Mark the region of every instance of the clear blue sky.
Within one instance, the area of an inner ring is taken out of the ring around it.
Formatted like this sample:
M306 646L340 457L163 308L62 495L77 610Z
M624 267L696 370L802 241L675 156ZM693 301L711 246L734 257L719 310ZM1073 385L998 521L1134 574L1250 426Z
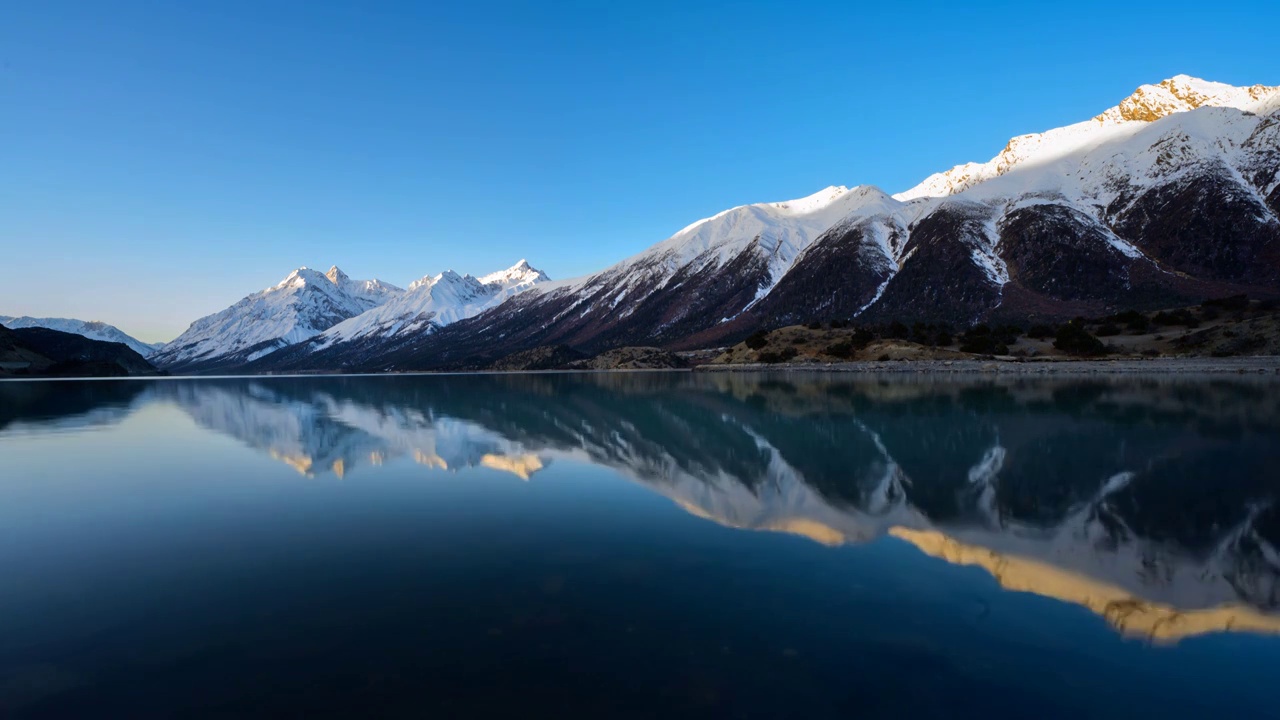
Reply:
M1235 84L1280 84L1280 3L999 3L963 9L952 3L860 4L852 2L364 2L0 0L0 314L54 315L106 320L146 340L170 339L193 320L277 281L295 267L339 265L354 277L378 277L400 284L446 268L481 274L526 258L556 278L586 274L657 242L690 222L734 205L804 196L828 185L872 183L895 193L952 164L994 156L1009 137L1085 119L1122 99L1138 85L1182 73Z

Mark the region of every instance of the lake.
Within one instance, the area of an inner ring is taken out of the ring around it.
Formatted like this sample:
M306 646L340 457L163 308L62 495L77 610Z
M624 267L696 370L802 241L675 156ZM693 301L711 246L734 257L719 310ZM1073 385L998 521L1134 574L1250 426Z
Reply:
M1280 652L1280 384L1265 379L897 377L809 374L621 373L0 382L0 714L5 717L451 717L483 715L645 717L1276 717Z

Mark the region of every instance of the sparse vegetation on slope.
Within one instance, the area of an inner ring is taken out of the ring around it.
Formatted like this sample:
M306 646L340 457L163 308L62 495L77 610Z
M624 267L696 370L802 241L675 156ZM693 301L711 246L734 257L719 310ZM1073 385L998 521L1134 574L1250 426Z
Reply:
M1170 356L1223 357L1243 355L1280 355L1280 302L1251 300L1240 294L1192 306L1148 312L1130 310L1096 318L1078 318L1062 324L1037 323L1026 329L1011 324L995 325L979 324L957 331L945 323L907 323L900 321L866 326L844 319L821 321L756 332L712 361L718 364L803 364L887 360L927 360L978 357L1017 359L1030 358L1061 359L1107 357L1149 357Z

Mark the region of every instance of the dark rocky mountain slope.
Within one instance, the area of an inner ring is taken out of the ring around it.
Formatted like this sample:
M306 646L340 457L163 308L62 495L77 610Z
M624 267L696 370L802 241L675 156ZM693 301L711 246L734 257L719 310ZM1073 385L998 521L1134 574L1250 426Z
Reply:
M137 375L156 375L160 372L138 353L122 343L91 340L80 335L35 327L13 330L0 326L0 376L16 376L114 377Z

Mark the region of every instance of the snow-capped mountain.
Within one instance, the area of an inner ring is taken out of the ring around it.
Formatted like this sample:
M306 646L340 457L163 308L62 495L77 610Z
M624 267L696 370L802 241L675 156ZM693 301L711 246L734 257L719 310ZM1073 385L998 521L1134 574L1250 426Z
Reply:
M420 330L402 325L377 346L323 347L330 352L308 354L300 347L262 364L271 368L364 366L401 353L416 353L428 344L446 356L463 357L497 351L514 345L529 346L554 342L627 344L665 342L684 337L716 320L737 314L770 291L797 256L837 220L864 205L879 201L843 187L829 187L811 196L792 201L749 205L732 209L689 225L671 238L638 255L586 278L533 284L531 289L482 309L499 320L494 332L479 331L485 337L467 336L455 347L425 340L424 334L444 331L438 325Z
M98 321L88 321L66 318L44 318L0 316L0 324L11 329L17 329L39 327L79 335L94 340L123 343L131 349L144 357L149 357L163 347L164 343L145 343L125 333L113 325Z
M518 263L507 269L494 272L480 277L479 282L486 286L498 286L503 291L521 291L537 283L549 282L550 278L542 271L532 267L526 259L521 259Z
M587 278L543 284L469 318L429 332L403 328L385 342L342 355L341 366L371 370L480 367L510 353L537 346L563 344L591 353L622 345L657 345L675 349L714 345L738 339L758 328L817 319L943 320L963 326L980 321L1054 319L1134 308L1149 309L1243 292L1259 297L1280 296L1280 90L1260 85L1241 88L1180 76L1138 89L1114 107L1078 124L1012 139L991 161L957 166L895 196L871 186L832 187L796 201L741 206L694 223L650 249ZM285 368L326 367L337 360L333 355L308 358L295 353L277 356Z
M1121 103L1086 121L1044 132L1013 137L1001 152L985 163L967 163L933 175L909 190L895 195L895 199L906 201L921 198L953 195L977 184L1004 174L1016 166L1053 161L1080 150L1131 134L1144 125L1168 116L1205 107L1248 109L1275 96L1276 89L1260 85L1245 88L1179 75L1155 85L1143 85Z
M364 342L391 337L399 333L425 334L452 323L476 315L518 293L549 280L545 273L530 266L525 259L510 268L477 278L470 275L459 275L451 270L414 281L407 290L384 304L335 325L313 339L305 349L313 352L356 341Z
M332 266L324 276L340 290L357 300L359 304L374 308L404 293L403 289L376 279L370 280L352 280L336 266Z
M304 267L292 272L277 285L249 296L223 311L199 320L155 356L156 363L171 371L186 372L218 371L258 362L287 348L286 356L315 356L323 350L332 355L397 337L425 335L454 322L473 316L550 279L523 259L513 266L478 278L449 271L417 280L405 290L378 280L353 280L335 266L324 274Z
M248 296L225 310L198 320L154 356L153 362L162 367L179 371L232 366L257 359L283 347L313 337L336 324L402 295L405 290L377 280L353 280L335 266L325 273L303 267L295 270L274 286Z
M1280 189L1276 180L1280 165L1280 88L1235 88L1180 76L1139 90L1121 104L1084 123L1015 139L989 163L960 166L894 198L899 205L848 215L797 261L776 292L759 307L760 323L787 322L807 316L863 316L873 320L943 319L964 324L987 318L1065 317L1138 307L1149 308L1241 292L1264 296L1280 293Z

